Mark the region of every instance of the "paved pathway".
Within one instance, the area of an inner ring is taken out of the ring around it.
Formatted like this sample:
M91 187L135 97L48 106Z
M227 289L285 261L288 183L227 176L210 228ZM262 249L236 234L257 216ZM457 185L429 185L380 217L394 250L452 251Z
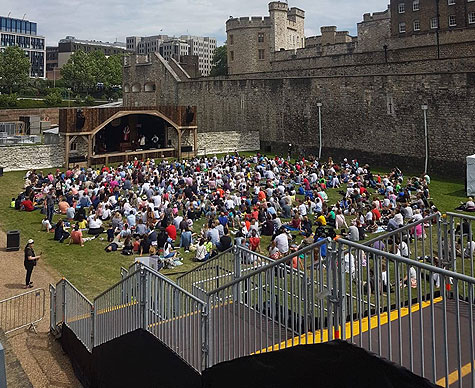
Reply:
M67 357L62 350L59 342L54 339L49 333L49 284L54 283L59 279L59 275L52 273L40 259L33 272L32 279L35 288L43 288L46 293L46 316L38 325L38 334L24 329L8 334L8 341L6 345L11 355L16 356L34 387L82 387L74 375L72 367ZM25 291L23 287L25 275L23 264L23 250L16 252L5 252L6 234L0 230L0 300L19 294ZM7 366L7 377L9 372Z

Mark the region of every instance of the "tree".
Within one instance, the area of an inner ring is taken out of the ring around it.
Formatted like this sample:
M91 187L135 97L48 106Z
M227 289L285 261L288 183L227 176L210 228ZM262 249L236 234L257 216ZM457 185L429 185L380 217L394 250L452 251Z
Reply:
M92 94L99 88L107 94L113 93L113 87L122 84L122 58L119 54L106 57L104 53L98 50L89 53L82 51L78 51L72 55L67 64L64 65L61 71L65 84L76 92Z
M95 78L94 74L97 70L88 54L81 50L79 50L73 54L65 65L61 68L61 74L66 85L76 92L90 92L95 86Z
M227 47L228 46L225 45L218 47L215 51L212 61L213 66L210 73L210 76L219 76L226 75L228 74L227 59Z
M21 48L15 46L11 46L6 48L3 52L0 52L0 79L1 85L9 91L11 95L13 91L25 86L28 82L30 69L30 63L29 59L25 53Z

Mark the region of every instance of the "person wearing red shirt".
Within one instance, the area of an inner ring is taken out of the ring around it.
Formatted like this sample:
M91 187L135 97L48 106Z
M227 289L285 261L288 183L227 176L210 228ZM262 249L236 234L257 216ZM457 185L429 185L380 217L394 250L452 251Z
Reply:
M259 202L264 202L266 198L266 194L262 189L258 194L258 198Z
M176 227L171 222L165 229L169 237L170 238L174 241L176 240L177 234Z
M381 216L381 214L378 209L377 209L375 205L373 205L372 214L373 212L373 218L375 222L380 220Z
M253 229L251 233L252 233L251 237L249 239L250 247L253 252L257 252L260 253L260 239L257 235L257 233L255 229Z
M34 206L31 200L27 198L21 202L21 206L24 210L29 212L33 211L37 209L38 208Z

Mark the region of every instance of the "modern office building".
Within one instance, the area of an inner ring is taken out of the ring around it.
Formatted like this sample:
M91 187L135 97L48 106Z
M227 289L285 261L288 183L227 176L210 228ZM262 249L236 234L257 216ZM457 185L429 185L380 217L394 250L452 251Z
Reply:
M143 37L139 37L135 36L126 38L126 44L127 50L132 51L140 55L145 55L151 53L160 51L160 47L164 42L169 40L171 38L167 35L153 35L155 36Z
M212 67L212 61L217 42L215 38L209 37L203 37L184 35L177 37L171 37L167 35L153 35L155 36L143 37L132 36L126 38L126 45L127 49L134 52L139 55L143 55L158 52L167 60L172 57L179 62L185 56L197 56L198 60L199 70L202 76L208 76Z
M212 61L216 47L217 42L215 38L209 37L200 37L196 36L182 35L180 39L187 42L189 46L189 55L198 56L198 60L199 68L200 72L205 76L209 75L212 67Z
M61 68L75 52L81 50L87 53L95 51L102 51L107 56L126 53L128 52L125 43L117 42L112 43L93 40L81 40L71 36L67 36L66 38L59 41L58 48L58 67Z
M179 62L183 56L189 55L190 49L189 44L185 41L178 38L171 38L161 44L159 52L167 61L173 58Z
M58 65L59 49L57 46L46 46L46 76L48 80L56 80L60 78L60 70Z
M30 77L45 78L46 74L46 60L45 37L37 35L37 23L31 22L27 20L0 16L0 51L10 46L17 46L23 49L29 58L31 63L30 72Z

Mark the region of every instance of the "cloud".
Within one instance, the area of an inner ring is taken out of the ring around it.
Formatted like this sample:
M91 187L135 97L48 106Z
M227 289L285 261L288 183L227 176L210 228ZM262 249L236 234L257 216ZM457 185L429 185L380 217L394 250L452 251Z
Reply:
M225 23L229 16L264 16L268 14L268 1L242 0L138 0L134 2L123 0L41 0L38 6L32 7L31 0L2 0L2 11L5 17L10 11L12 17L22 18L27 11L26 19L37 22L39 33L46 36L47 45L54 45L61 39L68 35L83 39L92 39L106 41L125 41L125 37L135 35L142 36L158 34L178 35L185 34L217 37L219 42L225 41ZM363 13L381 11L387 8L387 0L296 0L295 2L291 0L288 6L301 8L306 11L306 30L308 35L319 33L321 25L335 25L342 30L349 30L352 34L356 34L356 23L362 20Z

